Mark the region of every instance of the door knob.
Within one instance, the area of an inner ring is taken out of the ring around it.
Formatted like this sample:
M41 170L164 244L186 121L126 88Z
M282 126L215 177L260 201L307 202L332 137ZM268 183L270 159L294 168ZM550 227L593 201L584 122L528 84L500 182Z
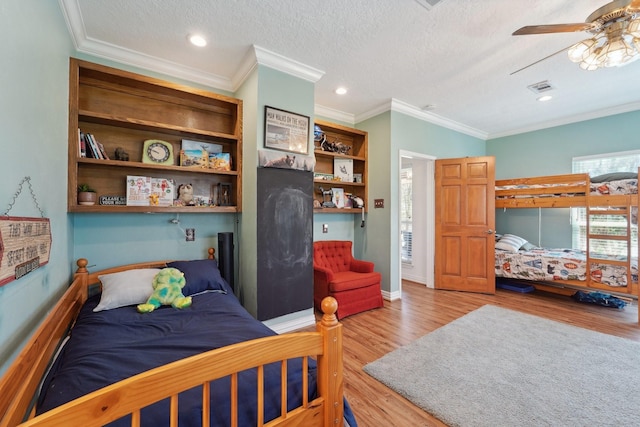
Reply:
M486 231L486 234L490 234L489 235L494 233L495 232L491 229L490 229Z

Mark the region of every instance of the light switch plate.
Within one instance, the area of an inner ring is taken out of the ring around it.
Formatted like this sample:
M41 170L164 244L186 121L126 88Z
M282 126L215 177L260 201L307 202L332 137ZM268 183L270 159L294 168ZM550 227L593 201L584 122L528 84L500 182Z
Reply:
M374 208L384 208L384 199L374 199Z

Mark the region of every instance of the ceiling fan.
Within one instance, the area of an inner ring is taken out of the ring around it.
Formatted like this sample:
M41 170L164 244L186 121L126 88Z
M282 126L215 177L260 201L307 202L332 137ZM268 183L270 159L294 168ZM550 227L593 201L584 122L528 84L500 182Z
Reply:
M514 74L568 49L568 55L570 60L578 64L583 69L591 71L603 67L621 66L632 62L640 57L640 0L614 0L599 8L589 15L584 23L575 23L525 26L515 31L512 35L523 35L586 31L592 34L590 38L583 40L518 70L510 74Z

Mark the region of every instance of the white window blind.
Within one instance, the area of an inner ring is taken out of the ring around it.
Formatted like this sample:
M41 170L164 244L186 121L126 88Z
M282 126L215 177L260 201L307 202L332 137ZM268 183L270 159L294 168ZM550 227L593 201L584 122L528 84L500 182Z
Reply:
M401 192L401 262L411 264L412 260L412 205L413 198L412 193L412 167L402 168L400 176Z
M619 172L632 172L637 173L640 162L640 151L627 151L629 152L612 153L574 158L572 162L572 172L577 173L588 173L592 177L608 173ZM612 235L626 235L627 218L619 215L592 215L590 219L591 234ZM573 248L586 250L586 208L571 208L572 242ZM607 254L627 257L627 241L601 240L591 239L590 244L590 252L595 253ZM633 258L638 258L638 231L637 224L631 224L631 253Z

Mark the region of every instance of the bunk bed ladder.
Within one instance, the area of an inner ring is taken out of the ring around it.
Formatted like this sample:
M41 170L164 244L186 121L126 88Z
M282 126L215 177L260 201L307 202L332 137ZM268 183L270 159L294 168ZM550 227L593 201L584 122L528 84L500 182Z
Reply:
M592 272L592 263L596 263L602 265L606 268L606 266L621 266L625 267L625 277L627 286L620 291L632 294L631 254L631 207L630 198L625 198L626 200L624 204L620 202L612 202L608 199L602 200L604 196L596 196L594 197L587 197L586 212L586 248L587 270L586 274L587 286L595 288L606 289L606 286L601 284L598 280L598 275L597 270ZM596 240L616 242L626 242L626 255L624 260L620 259L608 259L603 257L593 256L592 249L592 240ZM592 223L595 217L604 215L611 216L616 216L624 218L626 225L625 234L615 235L598 233L596 229L592 229Z

